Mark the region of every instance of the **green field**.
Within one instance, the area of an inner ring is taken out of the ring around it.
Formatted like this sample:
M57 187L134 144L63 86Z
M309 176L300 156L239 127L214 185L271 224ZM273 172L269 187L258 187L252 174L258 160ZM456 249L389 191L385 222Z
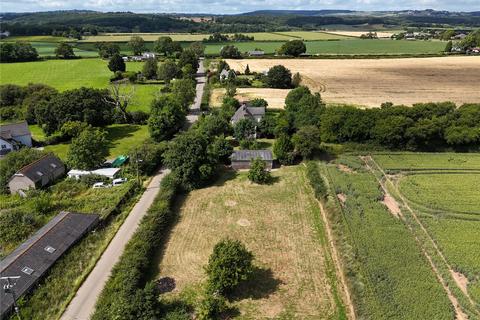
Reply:
M120 155L126 154L134 147L138 145L147 138L149 137L148 127L145 125L115 124L105 127L105 128L109 142L109 158L113 158ZM47 151L51 151L64 160L66 159L69 147L69 143L62 143L43 147ZM33 138L39 141L43 141L45 137L42 130L37 125L31 125L30 128Z
M311 41L305 42L307 49L307 53L314 55L316 54L335 55L385 55L408 54L436 54L442 52L445 47L445 43L438 41L409 41L377 40L345 39L336 41ZM258 48L263 50L268 54L272 54L281 47L282 43L280 42L255 41L251 42L228 43L210 44L206 44L206 54L218 54L223 46L231 44L235 45L241 52L246 52Z
M479 253L480 243L480 154L456 154L452 153L436 154L425 154L405 153L403 154L386 154L374 155L375 161L386 170L392 170L398 173L398 177L395 181L397 192L403 196L413 211L417 215L453 270L466 279L465 290L476 305L476 309L471 307L469 302L464 296L462 305L474 310L479 314L480 296L480 257Z
M10 84L26 85L29 83L43 83L51 86L61 91L82 87L105 88L109 87L109 79L112 73L107 66L107 61L99 59L76 59L74 60L49 60L32 62L0 64L0 84ZM131 102L129 108L130 111L139 110L148 112L152 101L156 93L160 90L162 86L157 84L136 84L134 97ZM127 71L140 71L144 63L135 62L127 62Z
M454 173L450 174L446 173L431 174L423 174L409 175L401 179L399 183L399 188L402 193L409 200L417 204L420 204L429 208L446 212L455 212L474 213L478 214L480 219L480 174L466 173Z
M374 158L384 169L391 170L427 170L431 169L446 170L480 170L480 154L476 153L466 154L468 153L389 153L387 154L375 154Z
M338 163L350 163L352 168L357 168L355 173L349 173L339 170L336 165L322 165L322 169L329 181L332 194L327 206L330 215L335 224L334 228L341 239L340 249L342 253L358 318L365 319L453 319L453 310L445 292L432 271L429 264L424 258L414 238L401 220L394 217L380 201L382 194L375 176L364 169L359 158L341 156ZM345 198L345 202L336 201L337 194L342 194Z

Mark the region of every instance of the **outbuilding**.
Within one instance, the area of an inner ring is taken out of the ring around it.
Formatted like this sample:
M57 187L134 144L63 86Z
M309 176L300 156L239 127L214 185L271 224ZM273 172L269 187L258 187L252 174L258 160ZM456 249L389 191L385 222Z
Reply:
M258 158L266 162L266 168L270 170L273 168L273 156L271 150L235 150L230 157L231 161L231 167L236 170L243 169L250 169L251 161Z
M91 170L93 171L81 170L73 169L68 172L67 174L69 178L73 178L78 179L83 176L92 175L98 175L106 177L110 179L115 179L120 171L120 168L99 168L101 169Z
M41 188L50 184L60 177L65 174L65 167L62 161L60 160L52 154L48 154L37 160L23 167L12 176L8 184L9 189L12 194L18 193L20 194L29 189Z

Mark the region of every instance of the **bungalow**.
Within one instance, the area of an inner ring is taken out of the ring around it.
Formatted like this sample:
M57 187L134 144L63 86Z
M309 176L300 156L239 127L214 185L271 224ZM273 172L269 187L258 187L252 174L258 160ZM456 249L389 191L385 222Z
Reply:
M262 50L251 50L253 51L248 51L248 55L251 56L261 56L265 55L265 52Z
M11 194L19 193L20 194L24 194L24 190L40 188L50 184L60 177L65 174L65 166L58 158L51 154L47 154L38 160L31 163L23 167L12 176L8 184L9 189Z
M466 51L468 52L465 53L469 54L474 55L479 55L480 53L480 47L476 47L472 48Z
M237 110L231 119L231 123L234 125L237 123L242 119L251 119L258 123L261 121L265 114L265 107L252 107L250 106L248 101L244 102L243 102L241 106Z
M106 177L110 179L115 179L120 171L120 168L99 168L101 169L91 170L93 171L81 170L73 169L68 172L67 174L69 178L80 179L80 177L88 175L98 175Z
M249 169L252 160L259 158L266 162L266 168L270 170L273 168L273 156L271 150L235 150L230 157L231 161L231 165L233 169L237 170L242 169Z
M154 59L156 56L157 55L153 52L144 52L142 55L142 57L144 60L152 58Z
M0 125L0 157L14 150L18 150L22 146L32 147L32 137L27 122L23 120L23 122L8 124Z

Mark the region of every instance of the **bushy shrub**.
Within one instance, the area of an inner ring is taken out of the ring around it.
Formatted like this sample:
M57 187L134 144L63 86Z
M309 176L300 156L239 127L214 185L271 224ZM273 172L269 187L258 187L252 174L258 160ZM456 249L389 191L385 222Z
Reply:
M270 182L271 180L271 176L270 172L266 170L266 162L258 158L251 161L250 171L249 169L248 176L249 180L255 183L260 184L266 184Z
M199 304L197 308L197 319L202 320L212 320L219 319L221 313L226 311L227 307L225 298L221 294L215 293L207 292L202 299Z
M210 292L222 294L230 292L241 282L249 279L253 272L253 266L252 262L254 258L253 254L249 251L246 248L239 240L226 239L222 240L216 244L210 257L208 264L205 269L208 276L208 289Z

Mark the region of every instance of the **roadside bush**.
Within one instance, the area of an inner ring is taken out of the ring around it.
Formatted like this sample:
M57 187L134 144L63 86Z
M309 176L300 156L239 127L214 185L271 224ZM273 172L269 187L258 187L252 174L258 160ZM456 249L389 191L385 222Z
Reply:
M159 311L158 299L151 283L145 284L147 272L152 258L162 239L161 235L169 222L178 185L173 175L167 175L161 182L160 189L153 203L141 221L136 232L128 243L120 259L113 269L111 275L97 301L95 312L92 316L92 320L109 319L156 319Z
M223 294L230 292L241 282L249 279L253 272L253 266L252 262L254 258L253 254L249 251L246 248L240 241L226 238L220 241L216 244L210 257L208 264L205 269L208 277L208 292Z
M270 182L272 177L271 176L270 172L266 169L266 162L258 158L253 160L252 160L249 172L248 173L248 177L250 181L259 184L266 184Z
M146 139L142 144L130 150L128 154L130 158L129 163L128 170L134 174L136 169L137 163L140 174L144 174L149 175L153 174L157 168L161 165L164 151L167 149L168 144L164 142L157 143L151 139Z

